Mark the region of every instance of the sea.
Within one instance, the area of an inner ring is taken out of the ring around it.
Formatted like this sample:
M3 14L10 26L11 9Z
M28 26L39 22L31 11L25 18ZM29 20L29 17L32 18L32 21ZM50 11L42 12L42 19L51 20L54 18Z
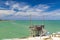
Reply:
M27 37L31 35L30 32L30 28L28 28L32 25L44 25L45 26L45 30L48 32L53 33L59 32L60 30L60 20L31 20L33 21L27 20L11 20L7 21L0 21L0 39L9 38L23 38Z

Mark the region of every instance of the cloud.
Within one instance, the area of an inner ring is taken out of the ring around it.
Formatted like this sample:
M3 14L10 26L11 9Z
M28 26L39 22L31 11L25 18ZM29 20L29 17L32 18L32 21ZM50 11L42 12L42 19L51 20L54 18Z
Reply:
M5 5L10 5L8 1L7 2L6 0Z
M0 10L0 16L3 15L9 15L15 12L11 10Z
M25 16L29 17L27 16L32 15L33 18L37 18L40 19L38 18L42 19L43 16L47 18L45 19L50 19L54 17L54 18L58 17L56 18L60 17L60 9L55 10L48 12L46 11L51 7L45 4L40 4L33 6L27 4L21 3L14 2L16 3L12 2L14 3L10 2L8 2L8 1L4 4L11 7L8 7L11 9L9 10L0 10L0 14L1 16L2 14L6 19L8 15L8 17L13 19L14 18L20 18L18 17L22 18L24 16L25 18ZM6 16L4 16L4 15L5 15ZM11 16L10 17L10 15L11 15ZM39 16L40 16L40 17L39 18Z
M60 9L56 9L58 10L54 10L49 12L45 12L41 15L43 15L42 18L43 16L45 20L60 20Z
M16 15L20 15L24 16L24 15L26 16L30 15L30 14L35 16L39 16L40 14L41 13L45 11L49 8L51 7L43 4L35 5L36 6L27 5L26 3L24 4L23 2L19 3L15 3L9 2L8 1L4 4L9 5L11 10L12 10L17 12L11 13L16 16ZM8 14L9 14L9 13L8 12Z
M25 5L23 6L18 4L14 4L12 8L13 10L15 10L13 9L18 10L20 11L16 12L15 17L16 15L20 15L25 16L23 15L27 16L31 14L31 15L35 16L39 16L42 12L46 11L49 7L50 6L40 4L38 5L33 6L33 7L29 5ZM16 9L16 8L17 8L18 9Z
M53 16L60 16L60 9L56 10L55 10L49 13Z
M58 10L55 10L48 12L43 13L43 15L50 16L60 16L60 9L56 9Z

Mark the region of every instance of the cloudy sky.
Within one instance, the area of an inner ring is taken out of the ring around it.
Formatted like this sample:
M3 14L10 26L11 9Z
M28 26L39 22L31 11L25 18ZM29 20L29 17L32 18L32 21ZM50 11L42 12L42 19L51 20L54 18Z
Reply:
M11 20L29 20L30 19L30 15L31 15L31 19L34 20L60 20L60 0L0 0L0 19Z

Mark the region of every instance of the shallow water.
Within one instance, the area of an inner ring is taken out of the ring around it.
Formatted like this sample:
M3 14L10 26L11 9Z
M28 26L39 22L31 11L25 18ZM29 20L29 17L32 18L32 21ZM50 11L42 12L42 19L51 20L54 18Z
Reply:
M25 20L22 20L18 21L0 21L0 38L17 38L26 37L30 35L29 29L30 23L31 22L26 20L24 21ZM49 20L44 21L38 20L33 20L32 23L32 25L39 25L44 24L45 25L45 29L49 32L51 33L54 32L59 32L60 30L60 20L51 20L47 21Z

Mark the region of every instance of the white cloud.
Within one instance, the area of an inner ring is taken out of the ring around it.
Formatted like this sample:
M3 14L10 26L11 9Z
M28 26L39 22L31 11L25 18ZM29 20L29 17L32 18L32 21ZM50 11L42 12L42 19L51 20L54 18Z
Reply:
M12 14L16 16L16 15L21 15L24 16L24 15L27 16L31 14L37 16L45 15L46 17L47 15L51 15L51 16L57 16L57 15L60 15L60 13L59 10L55 10L50 12L43 12L46 11L49 8L51 7L47 5L44 5L44 4L39 4L39 5L33 6L33 7L29 5L26 5L22 3L16 3L9 6L11 7L11 10L0 10L1 11L0 14L6 14L7 15L7 14ZM14 9L20 10L19 11L15 13L15 12L13 12L14 11ZM7 1L5 4L8 5L11 4ZM22 4L23 4L23 5ZM24 6L23 6L24 5ZM11 11L12 10L12 11Z
M12 15L17 17L20 16L27 16L32 15L33 17L37 17L41 16L39 17L46 16L48 17L53 16L60 16L60 9L55 10L48 12L44 12L50 8L50 6L43 4L41 4L33 6L27 5L23 3L15 3L14 5L14 3L10 5L10 3L6 2L6 5L9 5L11 8L11 10L0 10L0 15L5 14L5 15L9 15L12 14ZM14 9L18 10L20 11L15 11Z
M54 10L49 12L46 12L42 15L51 16L60 16L60 9L56 9L58 10Z
M14 9L17 8L17 10L22 10L18 12L14 15L17 16L15 15L20 15L25 16L23 15L27 16L31 14L31 15L38 16L40 15L41 17L41 13L45 11L49 8L49 6L40 4L32 7L29 5L25 5L21 7L22 6L18 4L14 4L12 8ZM14 7L14 5L15 5L15 6Z
M10 2L10 3L8 1L5 3L6 5L10 5L12 11L13 10L14 11L14 8L15 10L20 10L18 12L16 11L16 13L14 12L14 13L12 12L13 15L17 16L17 15L22 15L23 16L25 15L25 16L27 16L31 14L31 15L34 15L34 16L41 16L42 14L41 13L47 10L48 8L51 8L48 5L40 4L39 5L36 5L32 7L32 6L23 3L16 3L15 4ZM11 5L10 4L11 4ZM8 14L9 14L9 13Z
M15 4L13 4L12 6L13 10L15 8L19 8L19 4L17 3Z
M36 16L40 16L39 13L35 12L18 12L14 15L16 16L20 15L21 16L30 16L28 15Z
M35 8L43 10L45 10L49 8L50 8L50 6L42 4L38 4L40 5L36 5Z
M5 15L9 15L14 13L14 11L10 10L0 10L0 15L5 14Z
M60 9L56 10L55 10L52 12L51 13L52 16L60 16Z
M8 1L7 2L6 0L5 5L10 5Z

